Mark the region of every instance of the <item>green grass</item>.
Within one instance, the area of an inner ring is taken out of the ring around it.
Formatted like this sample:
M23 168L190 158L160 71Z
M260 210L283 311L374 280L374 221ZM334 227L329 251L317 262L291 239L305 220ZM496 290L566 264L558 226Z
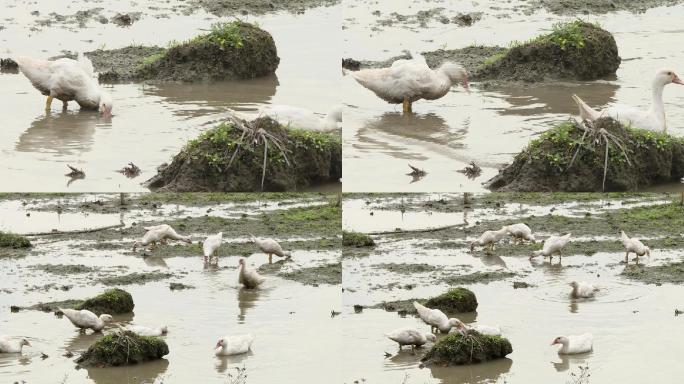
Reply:
M243 37L241 33L241 27L244 22L236 21L231 22L225 22L217 23L212 25L210 33L198 36L190 40L189 43L196 43L205 44L203 43L218 44L223 50L227 47L238 49L243 47Z
M374 240L369 236L365 234L351 231L343 231L343 246L360 247L370 247L375 245Z
M0 232L0 248L11 248L13 249L28 248L32 246L30 241L26 237L19 235L8 233Z

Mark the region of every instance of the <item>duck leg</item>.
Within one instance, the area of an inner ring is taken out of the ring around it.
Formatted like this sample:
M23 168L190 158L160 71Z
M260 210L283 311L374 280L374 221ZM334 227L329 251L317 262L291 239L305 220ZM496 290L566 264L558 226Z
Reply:
M62 111L64 112L67 111L68 107L68 101L63 101Z
M48 96L46 101L45 110L48 111L51 109L51 104L53 100L53 98L52 96Z
M269 264L272 264L272 255L270 252L268 255L269 260Z
M626 252L625 259L625 263L628 264L628 258L629 252Z
M407 114L413 113L412 112L412 106L410 101L408 97L404 97L403 104L403 112Z

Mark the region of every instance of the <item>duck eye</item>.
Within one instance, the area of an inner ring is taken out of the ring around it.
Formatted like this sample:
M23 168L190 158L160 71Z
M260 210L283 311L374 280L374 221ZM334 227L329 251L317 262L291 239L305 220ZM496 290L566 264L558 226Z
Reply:
M671 76L672 74L672 72L667 72L667 74Z

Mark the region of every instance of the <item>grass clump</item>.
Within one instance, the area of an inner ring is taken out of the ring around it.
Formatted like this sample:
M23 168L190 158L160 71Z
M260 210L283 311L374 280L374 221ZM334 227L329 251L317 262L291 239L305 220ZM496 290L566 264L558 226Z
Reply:
M483 335L473 330L468 330L466 334L456 333L452 333L441 339L433 346L421 360L424 362L457 365L464 365L485 362L491 360L502 358L513 352L512 346L508 339L498 336Z
M369 235L362 233L351 231L343 231L343 238L342 242L344 246L355 247L371 247L375 245L374 241Z
M131 331L118 331L101 338L88 348L88 350L79 357L76 362L82 366L93 366L100 367L132 365L148 361L160 359L169 353L169 348L165 341L159 337L139 336Z
M457 288L451 289L445 293L427 300L424 305L430 308L436 308L448 313L453 313L472 312L476 311L478 304L475 294L466 288L459 287Z
M223 22L212 24L210 33L198 36L190 40L189 43L206 44L215 44L222 48L220 49L232 48L239 49L244 46L241 26L244 23L237 21L232 22Z
M0 232L0 248L9 248L13 249L30 248L32 245L30 241L26 237L19 235L4 232Z

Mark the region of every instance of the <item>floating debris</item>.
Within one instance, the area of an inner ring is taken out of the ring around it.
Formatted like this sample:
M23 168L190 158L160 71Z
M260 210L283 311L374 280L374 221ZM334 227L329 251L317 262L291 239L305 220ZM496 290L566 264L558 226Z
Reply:
M141 171L141 169L136 165L133 162L129 162L127 165L117 172L124 174L126 177L130 178L134 178L140 175Z
M470 179L474 179L480 176L482 172L482 170L474 161L470 161L469 166L467 166L463 169L458 171L459 173L463 173L464 174Z

